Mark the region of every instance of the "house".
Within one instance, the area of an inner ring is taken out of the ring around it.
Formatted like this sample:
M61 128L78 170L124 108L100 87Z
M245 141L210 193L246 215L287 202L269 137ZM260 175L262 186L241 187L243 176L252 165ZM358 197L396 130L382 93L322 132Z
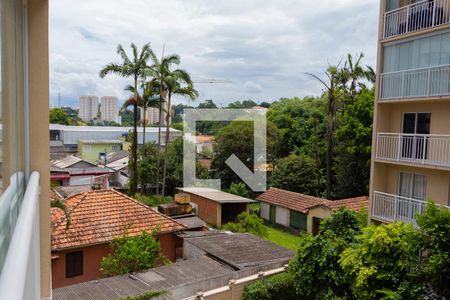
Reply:
M187 196L189 200L194 207L199 218L200 218L208 224L220 228L224 224L229 222L236 221L237 215L243 212L249 211L249 203L255 203L256 201L232 194L209 188L201 188L193 187L191 188L178 188L179 191Z
M450 208L450 38L450 8L449 1L405 1L383 0L380 7L379 20L377 79L375 85L374 115L370 188L370 205L369 218L372 223L390 223L399 220L416 225L416 216L424 212L428 200L433 200L438 206Z
M180 260L175 263L121 276L116 276L55 289L53 291L53 300L84 300L88 294L91 299L110 300L140 295L146 291L165 289L167 293L163 299L241 299L244 287L258 279L286 271L286 265L294 255L292 251L250 234L238 234L215 231L195 232L187 232L183 231L178 234L187 246L184 252L184 259Z
M109 178L110 185L114 187L114 188L123 189L127 188L129 177L128 171L129 157L129 152L124 150L121 151L108 153L106 154L106 160L101 160L97 163L104 165L107 168L113 171Z
M53 186L70 186L87 185L94 186L102 188L108 188L108 176L114 172L110 169L93 166L95 167L77 168L65 168L63 169L55 167L50 167L50 178Z
M54 167L63 169L68 168L83 168L94 167L97 165L96 164L86 161L79 157L73 155L69 155L69 156L57 160L51 161L51 166Z
M346 207L354 211L367 211L368 207L368 197L366 196L340 200L328 200L303 194L275 188L271 188L256 198L261 203L260 215L263 219L271 223L288 228L296 232L303 231L313 234L317 234L319 230L319 225L321 220L330 216L333 211L337 210L341 207Z
M51 236L52 270L52 286L55 288L96 279L102 276L100 269L100 261L110 252L109 243L113 240L124 235L134 236L138 235L143 231L151 232L158 230L157 237L160 243L162 254L172 261L176 259L176 245L180 245L179 239L174 233L187 228L180 223L123 194L113 190L95 190L81 193L67 198L64 202L70 216L68 221L63 211L59 208L51 208L51 218L52 232Z
M198 135L200 136L195 136L195 140L196 150L198 154L205 153L212 153L213 149L213 144L214 136L210 135Z
M123 150L123 146L125 142L122 140L79 140L78 145L78 152L81 157L85 160L94 163L100 160L104 160L105 156L109 153Z

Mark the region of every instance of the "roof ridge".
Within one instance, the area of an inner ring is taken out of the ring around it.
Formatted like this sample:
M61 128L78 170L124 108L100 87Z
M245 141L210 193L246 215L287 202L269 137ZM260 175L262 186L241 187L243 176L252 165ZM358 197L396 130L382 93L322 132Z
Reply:
M152 208L145 204L131 197L116 190L112 188L113 189L109 189L117 194L121 195L130 200L144 207L152 212L157 214L158 215L162 216L162 217L167 219L182 226L182 227L187 228L184 224L180 223L174 219L166 215L152 209Z
M324 198L308 195L303 193L295 192L287 190L274 187L270 187L266 192L272 189L277 190L284 192L290 193L298 195L300 195L311 198L324 201L322 200L331 201L329 200Z

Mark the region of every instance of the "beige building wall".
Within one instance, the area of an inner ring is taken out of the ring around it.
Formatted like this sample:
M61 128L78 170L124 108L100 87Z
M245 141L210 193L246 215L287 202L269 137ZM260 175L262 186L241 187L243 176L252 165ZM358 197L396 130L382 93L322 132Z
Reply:
M331 215L331 211L329 208L321 206L317 206L309 210L309 212L307 216L307 231L309 234L313 234L313 218L319 218L323 220L323 219L327 218Z
M118 98L114 96L105 96L101 97L100 111L101 115L101 120L105 121L116 122L118 123L119 112L118 105Z
M95 96L81 96L79 99L80 104L79 111L79 115L78 113L79 118L83 120L84 121L90 121L96 118L97 117L98 109L98 98Z
M289 209L280 206L276 206L276 223L280 225L282 225L286 227L289 227L290 217L290 213Z
M383 39L384 19L386 0L380 0L380 5L377 66L376 79L373 140L372 147L372 156L370 190L369 217L372 213L373 195L375 191L398 195L399 172L405 172L425 175L427 179L426 192L426 197L440 204L449 205L450 175L450 167L443 166L423 165L411 162L391 161L381 161L376 159L377 148L377 133L402 133L403 113L416 112L424 112L431 113L430 134L450 135L450 95L435 97L392 99L379 102L379 94L381 86L380 74L383 70L383 47L389 43L421 38L427 34L446 31L450 30L450 24L446 24L392 37L387 39ZM400 7L410 4L411 0L399 0ZM445 148L439 153L446 153ZM428 159L433 158L429 155Z
M260 214L261 218L266 219L264 220L269 220L270 218L270 205L266 203L262 202L260 202Z
M48 36L48 0L28 0L29 65L29 109L30 113L29 120L30 126L29 130L30 146L30 170L40 172L40 237L41 247L40 251L41 275L41 293L42 297L50 297L51 293L51 271L50 248L50 206L49 193L50 185L49 162L49 134L48 130L49 122L49 112L48 108L49 90L49 59Z

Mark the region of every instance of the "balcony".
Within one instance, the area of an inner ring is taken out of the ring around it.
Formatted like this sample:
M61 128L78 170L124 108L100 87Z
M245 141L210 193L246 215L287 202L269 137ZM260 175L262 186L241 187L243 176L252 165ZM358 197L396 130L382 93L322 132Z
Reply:
M387 133L378 133L377 138L376 159L383 160L404 162L413 164L433 166L436 167L450 168L450 135L439 135L409 134Z
M440 66L402 71L385 73L381 74L381 86L380 101L387 101L399 99L404 99L422 97L431 97L450 96L450 65L443 65Z
M384 21L384 38L389 38L413 32L416 32L423 29L435 27L444 24L450 23L449 9L450 5L449 0L435 0L431 1L426 0L418 2L385 13Z
M385 222L403 221L412 223L416 226L416 215L424 212L427 203L424 201L380 192L376 191L373 193L372 204L372 217L378 220ZM449 209L450 209L448 206L443 206Z
M40 299L40 250L39 213L39 174L34 172L30 178L25 192L21 198L21 192L24 180L23 173L16 174L11 178L11 182L0 198L0 294L3 299Z

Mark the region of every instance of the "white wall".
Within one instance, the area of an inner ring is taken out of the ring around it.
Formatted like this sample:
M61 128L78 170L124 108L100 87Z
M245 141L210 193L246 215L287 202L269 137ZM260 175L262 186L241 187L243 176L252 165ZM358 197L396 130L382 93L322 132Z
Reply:
M266 203L261 202L260 205L260 212L261 218L266 219L264 220L269 220L270 218L270 205Z
M285 208L278 206L276 208L276 223L284 226L289 227L289 210Z

